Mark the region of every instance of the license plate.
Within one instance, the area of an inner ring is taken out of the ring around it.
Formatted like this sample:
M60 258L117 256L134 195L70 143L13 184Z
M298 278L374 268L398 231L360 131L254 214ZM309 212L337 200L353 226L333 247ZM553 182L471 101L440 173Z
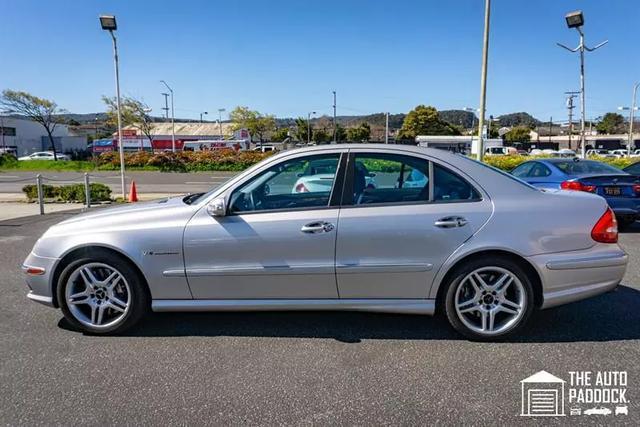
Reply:
M619 187L604 187L604 191L605 195L613 196L617 196L621 195L621 188Z

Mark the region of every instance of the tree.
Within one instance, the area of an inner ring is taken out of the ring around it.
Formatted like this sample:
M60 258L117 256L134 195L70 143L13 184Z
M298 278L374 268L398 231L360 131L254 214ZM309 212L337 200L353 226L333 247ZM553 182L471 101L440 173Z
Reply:
M505 114L498 117L499 125L504 127L525 126L533 129L537 126L541 125L543 123L538 120L529 114L525 112L518 112L516 113Z
M347 133L344 127L338 123L336 123L335 135L335 139L337 142L341 141L345 141L347 138Z
M66 111L59 108L55 102L42 98L37 97L26 92L9 90L2 91L2 97L0 100L0 104L12 112L26 117L42 125L46 130L54 157L57 161L57 152L53 138L53 134L57 125L64 123L64 117L60 116Z
M368 123L364 122L358 126L347 129L347 138L349 141L360 142L365 142L369 140L371 133L371 129Z
M329 142L332 140L332 136L328 132L323 129L314 129L313 132L313 139L316 143L320 143Z
M271 141L277 142L281 142L285 140L289 137L290 129L286 127L284 127L278 129L274 131L271 137Z
M123 126L130 126L140 131L151 143L153 139L154 119L146 113L151 111L147 104L140 100L130 97L125 97L121 99L121 118ZM107 124L113 126L117 126L117 99L114 97L103 96L103 101L107 107ZM141 150L144 150L143 143L141 143Z
M459 131L449 124L440 119L436 109L430 106L418 105L416 108L409 112L404 121L399 134L399 139L414 139L419 135L459 135Z
M306 142L311 138L307 135L310 128L313 129L309 122L305 119L299 116L295 121L295 129L294 134L297 140L301 142Z
M507 132L504 136L506 142L529 142L531 138L530 135L530 131L529 127L525 126L517 126L512 128L509 132Z
M624 132L624 117L617 113L610 113L605 114L601 120L596 126L597 132L605 134L612 134L622 132Z
M276 121L274 115L263 115L257 111L251 110L247 107L243 106L237 106L229 115L232 122L234 130L243 129L247 129L251 135L258 137L260 142L263 142L265 134L276 129Z

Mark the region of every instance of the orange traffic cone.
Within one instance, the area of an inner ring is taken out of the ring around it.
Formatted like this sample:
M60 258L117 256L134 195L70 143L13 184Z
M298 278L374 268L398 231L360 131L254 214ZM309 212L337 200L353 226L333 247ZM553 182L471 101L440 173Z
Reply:
M129 193L128 201L131 202L136 202L138 201L137 192L136 188L135 181L132 181Z

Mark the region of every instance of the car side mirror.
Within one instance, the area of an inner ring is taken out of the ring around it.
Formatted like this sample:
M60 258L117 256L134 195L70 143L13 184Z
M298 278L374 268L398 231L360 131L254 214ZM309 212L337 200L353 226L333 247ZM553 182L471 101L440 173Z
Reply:
M207 213L213 217L224 217L226 214L226 203L224 198L220 197L213 200L207 206Z

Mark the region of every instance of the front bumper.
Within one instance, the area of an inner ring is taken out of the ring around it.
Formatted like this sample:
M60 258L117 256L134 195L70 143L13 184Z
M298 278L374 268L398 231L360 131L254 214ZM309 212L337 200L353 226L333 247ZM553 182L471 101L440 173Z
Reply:
M601 294L614 289L620 282L624 276L628 260L628 255L616 245L598 244L589 250L532 256L528 258L538 271L542 279L543 287L543 298L542 309L548 308L580 300Z
M27 296L31 300L51 307L55 306L52 290L52 277L54 269L59 259L55 258L42 257L37 255L32 252L28 256L23 263L22 269L25 275L25 281L30 290ZM43 274L27 274L29 267L36 267L44 270Z

